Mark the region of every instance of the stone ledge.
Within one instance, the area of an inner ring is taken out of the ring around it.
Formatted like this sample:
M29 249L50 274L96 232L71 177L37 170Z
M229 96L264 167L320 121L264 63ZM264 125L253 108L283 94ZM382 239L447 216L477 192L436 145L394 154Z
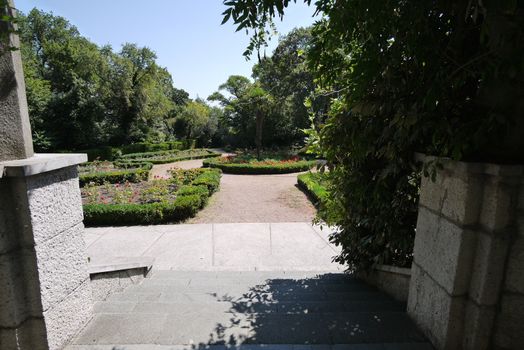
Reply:
M24 159L8 161L0 163L0 170L4 169L0 173L0 177L25 177L39 174L83 163L87 161L87 154L51 154L35 154L33 157Z
M437 161L446 169L462 172L466 172L474 174L482 174L499 177L521 177L524 173L524 165L503 164L476 162L456 161L446 157L438 157L427 155L420 153L415 153L414 157L415 161L424 163L428 162Z

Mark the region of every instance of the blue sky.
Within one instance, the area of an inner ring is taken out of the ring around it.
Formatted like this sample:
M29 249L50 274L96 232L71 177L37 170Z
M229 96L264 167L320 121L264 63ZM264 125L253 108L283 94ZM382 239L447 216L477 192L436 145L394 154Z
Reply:
M100 45L109 44L118 51L123 43L130 42L149 47L157 53L159 64L167 68L173 76L175 86L187 90L193 98L198 96L205 98L215 91L221 83L225 82L228 76L235 74L250 76L255 57L250 61L246 61L242 54L248 44L249 38L244 31L236 33L232 24L220 25L222 18L221 14L225 8L221 0L42 0L15 0L15 7L26 13L35 7L64 17L77 27L83 36ZM313 23L313 7L309 8L301 3L290 5L283 22L277 21L277 28L280 34L285 34L295 27L307 26ZM276 38L273 38L268 54L276 45Z

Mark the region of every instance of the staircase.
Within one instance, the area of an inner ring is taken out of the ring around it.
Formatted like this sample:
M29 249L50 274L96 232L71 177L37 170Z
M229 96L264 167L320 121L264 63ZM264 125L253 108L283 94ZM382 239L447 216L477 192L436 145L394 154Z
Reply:
M162 350L203 349L253 349L257 348L286 350L290 349L419 350L432 349L405 313L405 306L371 287L343 273L301 272L206 272L154 271L151 277L95 305L94 318L67 349L72 350L138 350L153 349Z

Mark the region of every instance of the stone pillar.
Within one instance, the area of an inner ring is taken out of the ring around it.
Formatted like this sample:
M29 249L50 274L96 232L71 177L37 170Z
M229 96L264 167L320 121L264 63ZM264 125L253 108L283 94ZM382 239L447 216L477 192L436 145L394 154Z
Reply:
M523 208L523 167L475 163L467 163L442 160L444 168L438 171L435 183L428 178L422 180L408 307L410 315L438 349L524 349L524 282L522 275L524 268L524 246L523 229L518 227L523 223L518 201Z
M9 51L9 47L20 48L19 37L11 32L18 29L14 26L0 20L0 33L8 33L9 43L0 43L0 161L27 158L33 156L33 148L29 118L26 98L25 85L20 50ZM12 1L8 0L9 8L5 9L0 8L0 16L4 14L15 15Z
M76 164L86 161L86 155L60 155L49 154L35 156L28 159L5 162L3 176L0 180L0 286L0 349L61 349L83 325L90 318L92 303L86 252L83 234L83 216Z
M92 305L86 251L83 235L83 216L76 164L87 161L86 154L58 154L34 155L30 130L20 52L7 50L4 46L0 51L0 251L0 350L47 350L61 349L90 318ZM11 46L18 47L18 39L9 29L6 23L0 21L0 33L8 32ZM12 11L0 8L0 14Z

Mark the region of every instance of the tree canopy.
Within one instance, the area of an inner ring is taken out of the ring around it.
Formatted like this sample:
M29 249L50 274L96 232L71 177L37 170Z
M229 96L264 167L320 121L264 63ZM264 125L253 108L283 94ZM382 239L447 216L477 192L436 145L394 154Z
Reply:
M314 25L311 33L312 39L306 53L308 66L313 74L317 90L330 97L330 107L326 124L319 132L321 151L330 165L331 202L336 203L333 210L343 211L337 224L341 229L333 238L344 247L339 259L355 267L365 267L375 263L394 263L405 266L410 263L417 209L419 171L414 158L414 151L466 160L502 162L523 162L524 140L521 136L524 130L524 69L522 55L524 44L524 8L520 1L416 1L317 0L314 5L321 17ZM284 16L286 6L295 1L281 0L232 0L225 3L224 21L232 20L239 30L250 29L253 37L246 55L264 46L273 19ZM303 0L310 5L312 0Z
M63 149L78 149L107 144L122 144L144 140L161 141L172 137L166 124L176 106L186 103L188 96L186 92L173 86L173 79L167 70L156 63L156 54L148 48L126 43L119 52L114 52L110 46L99 47L82 36L66 19L34 9L27 16L21 15L19 21L27 94L35 146L38 150Z

